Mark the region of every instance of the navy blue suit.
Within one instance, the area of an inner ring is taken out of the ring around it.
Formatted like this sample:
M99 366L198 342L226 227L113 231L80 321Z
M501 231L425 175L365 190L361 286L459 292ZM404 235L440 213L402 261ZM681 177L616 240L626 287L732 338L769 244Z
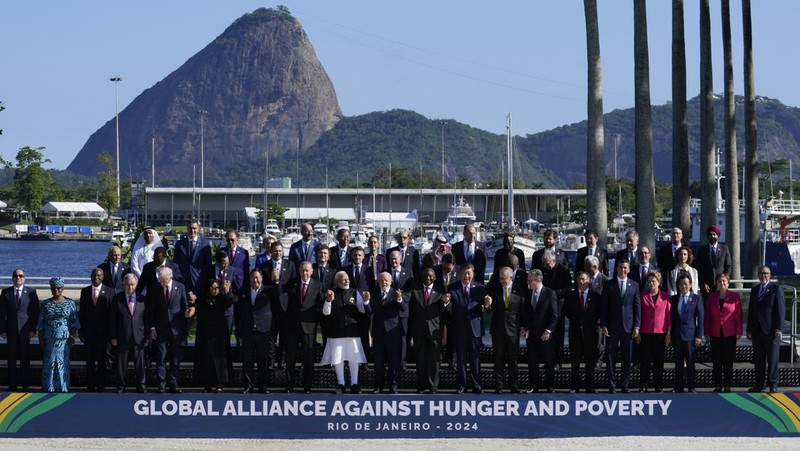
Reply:
M456 265L460 267L467 263L471 263L475 269L475 281L482 284L485 284L486 260L486 256L479 243L475 242L474 245L475 249L471 261L468 259L464 249L465 242L463 240L457 242L452 245L451 249ZM524 261L520 264L524 266Z
M258 291L253 302L250 289L242 291L235 306L236 322L236 336L241 342L242 349L243 383L246 392L256 387L266 391L269 384L272 363L271 358L274 353L274 342L272 336L273 313L272 298L268 293L266 288L262 285ZM256 379L254 372L256 362L258 366L258 378Z
M10 389L16 389L18 382L23 389L27 389L29 385L28 377L30 365L29 347L30 339L34 333L38 322L40 308L38 296L35 289L23 285L18 303L14 286L4 289L0 295L0 333L6 334L8 358L8 376ZM17 370L17 358L20 363L19 374Z
M704 317L705 309L701 297L693 293L689 293L685 309L682 314L680 308L682 295L679 294L671 297L671 332L675 363L675 387L676 391L684 390L684 379L686 382L686 388L691 391L695 388L696 380L695 357L695 347L693 343L694 339L701 339L704 334Z
M482 390L481 381L479 352L481 344L482 330L482 316L485 291L483 284L473 283L470 287L469 295L467 299L464 287L459 280L449 286L449 292L451 296L451 318L448 326L455 341L457 368L457 381L459 390L464 390L469 386L476 391ZM467 361L471 364L469 374L467 372Z
M528 290L522 309L523 318L522 323L524 328L528 331L527 346L528 360L529 382L532 390L538 391L540 383L540 364L544 363L545 373L545 382L547 390L552 390L554 382L554 345L553 334L557 325L559 314L558 299L555 291L542 285L539 289L539 296L537 301L535 295L535 290ZM550 339L543 341L542 336L545 331L550 331Z
M202 237L198 237L196 243L193 247L188 236L184 236L175 244L173 261L177 264L183 277L184 282L187 292L192 292L199 296L202 283L204 282L201 278L202 273L207 266L213 264L212 252L209 242Z
M420 274L421 264L419 253L413 246L407 244L404 257L400 265L410 271L414 279L418 279ZM385 253L385 257L388 263L390 260L390 254L394 251L400 252L402 258L403 257L403 253L398 245L389 249Z
M111 314L112 300L115 293L112 288L101 284L96 304L93 299L93 291L95 287L91 285L81 289L79 314L80 330L80 335L86 349L87 386L89 390L103 390L105 383L105 373L106 351L109 338L109 325Z
M229 266L237 269L237 282L239 287L245 286L249 280L250 266L250 256L248 251L239 246L236 247L231 258L231 251L228 245L222 249L229 257Z
M303 261L307 261L313 264L316 263L316 252L320 242L315 238L313 238L307 243L302 239L293 243L290 247L288 257L294 264L295 267L299 274L300 265Z
M131 315L128 305L127 293L118 293L113 297L111 309L110 331L109 332L110 338L117 341L115 358L118 381L117 390L125 390L125 374L129 360L130 352L133 351L137 390L145 391L145 363L144 350L148 342L149 318L144 297L133 293L135 310Z
M639 285L629 277L623 297L620 291L620 280L615 276L605 284L601 298L600 325L607 328L608 334L606 341L606 355L607 373L610 389L614 389L619 386L623 389L627 389L629 384L632 358L632 331L640 327L641 321L641 303ZM621 380L617 381L615 371L616 355L619 349L621 353L622 364Z
M763 389L768 382L770 389L777 389L779 382L779 376L778 367L780 338L775 336L776 331L781 330L785 319L785 301L783 291L775 282L769 282L762 294L760 284L752 288L748 311L747 333L751 338L753 345L756 384L754 388Z
M390 390L397 391L397 378L401 363L402 355L402 346L405 341L407 333L406 326L409 314L408 299L409 293L404 295L399 303L395 298L397 290L390 288L387 292L387 296L383 300L381 289L379 288L371 293L372 324L373 350L375 378L375 388L383 388L385 381ZM388 374L386 371L384 365L388 366Z
M96 266L102 270L103 270L104 276L102 283L107 286L111 287L114 291L114 294L124 292L124 284L123 280L125 275L130 272L130 266L126 263L122 262L118 263L117 273L113 274L110 261L106 261Z
M169 298L165 297L165 289L162 285L148 287L147 303L147 309L150 316L150 323L156 334L155 342L157 371L160 388L164 388L167 383L172 388L177 388L182 352L182 344L188 333L188 321L185 315L188 305L188 299L184 285L178 281L172 280ZM168 375L167 373L166 360L168 352L171 356Z

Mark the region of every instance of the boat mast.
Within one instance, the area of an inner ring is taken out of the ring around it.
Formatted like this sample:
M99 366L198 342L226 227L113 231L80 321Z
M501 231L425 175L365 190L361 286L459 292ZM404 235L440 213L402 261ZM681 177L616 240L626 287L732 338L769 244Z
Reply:
M512 115L509 111L507 118L507 172L508 194L508 230L513 231L514 229L514 214L513 191L513 160L512 156L513 152L512 123Z

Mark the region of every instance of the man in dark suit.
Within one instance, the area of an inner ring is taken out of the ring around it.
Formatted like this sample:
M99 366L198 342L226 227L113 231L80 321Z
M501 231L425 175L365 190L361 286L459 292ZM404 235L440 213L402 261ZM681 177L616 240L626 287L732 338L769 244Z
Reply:
M108 250L108 256L106 261L98 265L98 268L102 269L104 275L103 284L112 288L115 294L120 293L124 290L124 286L123 279L126 274L130 272L130 267L128 264L121 261L122 253L121 248L115 245Z
M177 265L167 259L166 252L163 247L158 247L153 253L153 261L146 263L143 268L141 275L137 284L137 293L143 295L148 295L151 289L158 290L161 284L158 278L157 271L165 267L169 267L172 271L175 280L182 283L183 279Z
M349 246L351 238L349 229L342 228L337 231L336 240L337 238L337 245L330 248L330 266L336 270L336 271L343 270L350 264L349 255Z
M725 273L730 274L731 270L731 257L727 247L718 242L721 231L715 224L706 228L706 234L708 241L708 245L701 245L698 250L697 256L694 260L693 265L698 271L699 284L701 292L705 296L715 290L716 278L719 274Z
M641 322L641 304L639 286L629 278L630 264L626 258L616 260L616 268L617 276L606 283L601 298L601 311L600 322L606 342L606 369L609 385L609 393L615 393L618 386L623 393L627 393L630 379L632 356L632 342L639 334L639 329ZM615 372L616 354L621 351L621 380L617 380Z
M676 265L675 254L682 245L683 233L682 229L679 227L673 227L671 233L671 241L670 245L662 247L657 251L657 266L662 271L663 277L663 286L666 287L666 281L669 275Z
M242 364L244 393L250 393L258 388L261 393L268 393L272 364L271 359L274 354L274 343L271 331L273 320L271 301L272 297L268 295L267 290L263 285L262 271L253 268L249 275L250 289L242 291L235 306L236 320L236 332L237 340L241 341L242 355ZM258 367L257 379L254 371L256 363Z
M491 301L492 318L490 327L494 354L494 377L496 389L496 393L502 393L503 387L508 387L512 393L519 393L518 376L518 357L520 345L520 330L522 323L522 315L523 305L527 297L525 289L521 291L513 285L513 277L514 271L508 267L502 267L498 272L499 283L487 291ZM506 379L506 366L508 366L508 379Z
M312 278L313 268L309 261L300 262L299 279L289 287L288 305L280 304L281 312L281 335L287 344L286 351L286 392L291 392L295 386L295 367L297 360L297 343L299 342L301 351L302 363L302 386L305 393L310 393L313 383L315 352L315 340L316 328L324 299L324 292L319 281ZM272 291L278 287L273 285Z
M563 250L557 248L557 232L552 229L548 229L543 233L544 248L538 250L533 254L530 268L542 270L543 268L543 257L546 252L552 253L556 258L556 263L567 268L568 265L566 256Z
M392 281L392 288L401 290L404 292L410 292L413 288L415 280L413 273L402 265L402 259L400 251L393 251L388 255L389 265L388 273L391 275Z
M473 264L475 272L475 282L485 284L486 257L484 252L476 241L476 230L474 224L468 224L463 227L463 240L453 244L451 251L455 259L455 263L460 267L467 263Z
M351 263L345 268L342 268L348 275L351 287L355 288L360 292L368 291L369 287L367 273L368 268L364 263L365 255L364 248L357 246L350 251L350 259Z
M591 256L587 256L584 262L584 269L588 274L590 282L590 290L598 294L598 295L602 294L605 283L610 279L598 269L600 264L597 257Z
M597 352L600 333L598 329L598 322L600 318L600 295L590 290L590 277L585 271L578 271L576 277L577 291L573 291L567 294L564 305L564 315L569 321L569 339L571 359L571 380L570 393L579 392L582 385L587 393L595 393L594 381L595 369L595 364L598 358ZM583 385L580 380L580 365L582 361L585 365L585 376Z
M459 275L460 280L452 283L446 296L445 301L449 298L451 306L451 318L448 326L453 336L457 363L457 393L464 393L468 386L476 393L482 393L479 350L481 346L481 339L483 332L481 319L486 299L484 285L475 282L475 269L469 262L461 266ZM467 374L467 365L468 361L470 370Z
M695 392L696 377L695 360L695 350L700 346L703 334L705 309L700 295L691 292L692 281L688 274L681 274L677 279L678 294L671 297L671 339L674 351L675 369L675 376L674 393L684 393L684 381L689 392Z
M495 271L494 269L493 279L500 268L506 266L510 267L511 266L508 261L508 256L515 255L520 263L519 265L524 271L525 257L523 251L514 247L516 233L509 231L503 233L503 248L499 249L495 254L494 259Z
M779 373L778 368L779 350L782 334L782 329L785 318L785 301L782 288L776 283L770 281L771 272L768 266L759 266L758 271L758 276L760 283L751 289L746 332L748 338L752 340L756 385L747 391L752 392L761 392L765 387L765 383L769 383L769 392L777 392L779 384Z
M398 251L400 254L400 260L402 267L409 271L414 279L415 281L419 278L421 266L419 251L409 244L410 236L408 230L402 229L396 234L396 238L398 245L388 249L385 254L387 260L390 260L390 256L393 251Z
M228 254L224 251L220 249L215 253L214 258L215 264L207 266L202 273L200 278L201 282L197 288L204 291L208 288L204 286L208 280L215 279L221 287L225 280L231 281L231 287L230 291L236 296L241 288L238 283L239 278L237 269L230 266ZM228 327L228 332L231 333L233 326L233 306L229 306L226 310L226 319Z
M111 343L116 349L115 358L117 377L117 393L122 393L125 389L125 375L131 351L134 355L135 378L137 392L141 394L146 393L145 384L146 373L145 362L145 349L149 343L149 328L147 307L144 297L136 295L136 287L138 279L132 272L124 276L124 292L116 294L113 298L111 309L110 331Z
M584 267L584 262L586 257L592 255L598 257L599 269L603 274L608 275L608 255L607 250L598 244L598 235L595 231L590 229L585 232L584 235L586 242L586 246L578 249L576 257L576 270L582 270Z
M300 265L303 261L307 261L313 264L316 263L316 251L320 243L317 239L313 237L314 232L312 224L307 222L302 225L300 231L302 238L301 240L295 242L290 246L288 258L292 261L296 269L300 270Z
M158 392L163 394L168 385L170 393L181 393L178 383L182 354L182 345L188 334L188 318L194 314L194 307L190 307L184 285L177 281L173 280L173 270L166 266L158 269L157 275L160 284L149 288L147 298L147 310L150 315L150 340L154 344L159 384ZM170 355L169 371L167 372L166 359Z
M443 328L449 319L450 303L444 300L444 290L438 288L434 282L436 277L433 268L422 269L422 282L412 292L409 304L409 333L413 338L415 346L416 368L416 389L418 394L424 391L435 394L438 390L442 346Z
M448 292L451 285L458 280L458 271L455 265L455 260L452 254L445 254L442 258L442 262L434 268L435 274L435 280L434 284L438 291L442 293Z
M0 294L0 336L7 340L7 351L9 391L16 391L19 384L24 392L29 390L30 357L29 350L30 339L34 336L38 321L40 308L38 296L34 289L25 285L25 273L23 269L17 268L12 273L12 286L2 290ZM17 360L19 360L19 372L17 368Z
M208 266L213 264L211 247L209 242L200 235L200 225L198 219L190 219L187 224L187 234L177 241L174 248L174 256L173 261L179 266L189 298L199 294L204 282L201 277L203 272Z
M556 256L550 252L545 252L543 256L543 266L542 270L544 286L554 291L558 301L558 309L559 319L555 329L551 335L551 339L554 351L554 363L560 367L563 363L563 350L566 329L565 324L565 318L562 311L565 297L572 289L572 283L569 269L565 266L561 265L556 262Z
M527 393L538 393L540 385L540 365L544 363L545 379L545 390L552 394L555 376L553 356L554 351L551 337L558 320L558 302L555 292L543 285L543 275L540 269L533 269L528 274L528 291L523 307L523 319L521 329L522 338L526 338L530 389Z
M81 290L80 297L79 319L80 325L80 336L86 350L87 391L102 392L105 387L106 355L109 338L109 323L114 293L113 289L103 284L104 274L102 269L94 268L91 273L91 284Z
M286 310L289 300L289 290L295 280L296 271L291 260L285 257L283 245L279 241L272 244L272 259L264 264L259 268L263 275L263 282L271 299L274 324L282 324L282 312ZM282 369L284 360L286 343L279 327L273 327L271 331L275 350L274 360L278 362L278 366Z
M313 270L312 277L316 280L320 281L323 293L333 286L336 270L329 265L330 251L327 245L321 244L317 247L316 254L316 263L313 264Z
M618 251L615 258L617 262L623 259L628 261L631 268L635 265L639 263L638 257L639 253L638 250L639 236L636 230L632 229L625 233L626 243L626 248Z
M643 245L639 247L639 253L638 255L639 263L632 265L631 271L629 275L631 279L635 281L640 287L643 287L647 281L647 275L651 271L660 269L651 260L652 254L648 246Z
M405 325L408 319L408 298L411 293L406 293L392 287L392 276L386 272L379 274L379 287L373 292L369 293L369 297L365 297L365 301L369 301L372 309L372 329L375 382L374 393L381 393L384 387L388 387L388 392L392 394L397 392L398 383L397 379L403 355L402 349L406 339L407 330Z
M238 286L242 287L246 285L246 278L250 271L250 256L248 251L238 245L239 237L239 233L234 229L228 229L226 232L226 241L227 245L221 249L227 253L229 258L229 265L237 270L237 277L236 281Z

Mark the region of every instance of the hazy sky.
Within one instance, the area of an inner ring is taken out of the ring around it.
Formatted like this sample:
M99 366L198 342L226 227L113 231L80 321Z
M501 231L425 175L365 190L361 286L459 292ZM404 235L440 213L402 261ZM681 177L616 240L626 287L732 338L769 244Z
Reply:
M426 0L381 1L331 0L282 0L301 22L334 85L344 114L353 115L398 108L414 110L430 118L453 119L494 133L504 133L506 113L513 112L515 134L525 135L586 119L585 27L582 0ZM115 115L115 87L109 78L118 75L120 112L139 94L168 75L224 31L235 19L260 7L277 5L247 0L156 0L122 1L3 0L0 4L0 95L7 109L0 114L0 155L12 160L21 146L46 147L45 154L55 168L65 168L92 134ZM800 2L795 0L753 0L753 28L757 94L780 99L787 105L800 106L796 44ZM598 0L605 111L633 107L633 45L632 0ZM653 105L671 100L671 0L648 1L651 92ZM697 96L699 87L699 1L685 1L688 81L688 97ZM715 91L722 92L722 60L720 0L711 0ZM741 59L741 1L731 0L736 93L743 93Z

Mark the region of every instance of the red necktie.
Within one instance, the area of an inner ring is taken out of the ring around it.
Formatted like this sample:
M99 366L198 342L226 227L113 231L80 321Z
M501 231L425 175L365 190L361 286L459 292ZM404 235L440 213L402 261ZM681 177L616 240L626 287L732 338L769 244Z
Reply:
M581 301L583 310L586 310L587 306L587 295L585 291L582 291L581 294Z
M171 300L171 294L169 288L170 287L165 287L165 297L167 304L169 304Z
M93 296L92 297L93 301L93 305L95 305L96 306L98 298L98 289L96 288L92 288L93 292Z
M646 279L647 274L647 270L646 266L642 266L642 271L641 280L643 283Z
M128 307L131 315L133 315L134 311L134 306L133 295L129 295L128 302Z
M303 283L302 285L301 294L301 299L304 301L306 297L307 289L307 283Z
M425 289L425 299L426 303L429 303L430 299L430 289L431 288L427 287Z

